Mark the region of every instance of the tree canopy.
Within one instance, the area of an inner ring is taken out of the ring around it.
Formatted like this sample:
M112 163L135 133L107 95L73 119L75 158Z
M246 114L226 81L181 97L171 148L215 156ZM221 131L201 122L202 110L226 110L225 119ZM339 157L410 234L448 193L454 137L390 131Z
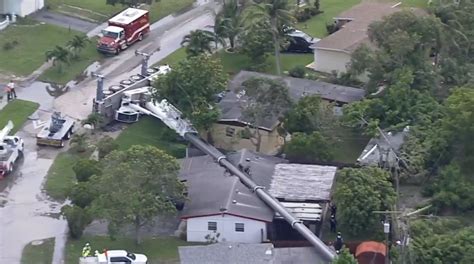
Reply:
M389 179L390 175L387 171L374 167L364 167L362 168L347 168L343 169L338 172L334 197L338 209L337 218L339 224L344 227L344 230L352 235L359 235L365 232L373 232L375 227L380 226L379 217L373 211L385 210L391 208L395 201L396 195L393 187Z
M287 157L291 162L304 163L312 163L318 161L327 161L332 159L334 155L331 148L330 141L328 140L318 132L315 131L309 134L297 132L292 135L292 139L286 144L284 148L284 152L287 156Z
M225 90L227 83L227 77L220 62L206 55L201 55L188 58L182 61L168 74L159 78L153 84L154 92L153 96L156 101L165 98L183 112L186 117L190 119L194 126L200 129L208 130L212 124L216 121L219 115L218 109L215 105L215 96L219 93Z
M113 151L103 159L103 174L99 177L94 177L92 181L99 195L93 202L92 206L95 212L109 221L112 230L127 224L132 224L135 228L136 242L141 243L140 229L146 224L152 222L154 217L160 214L172 213L176 210L174 202L183 201L184 197L185 186L178 180L179 165L175 158L152 146L133 146L125 151Z
M242 113L248 123L249 121L249 135L252 142L256 147L256 151L260 151L261 137L261 133L258 127L262 126L265 120L273 120L277 121L282 118L291 105L292 103L287 87L282 81L265 78L261 78L255 77L247 80L242 84L245 94L248 98L245 105Z

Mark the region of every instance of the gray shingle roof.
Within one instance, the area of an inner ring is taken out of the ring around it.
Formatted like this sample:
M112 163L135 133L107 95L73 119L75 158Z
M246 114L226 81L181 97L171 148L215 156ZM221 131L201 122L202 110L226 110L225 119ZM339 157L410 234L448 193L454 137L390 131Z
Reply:
M273 211L251 191L245 186L240 181L237 177L226 173L224 168L216 164L210 156L201 156L181 160L181 167L180 178L187 181L189 201L186 201L181 217L185 218L225 213L264 221L271 222L273 218Z
M209 156L199 156L181 160L180 179L187 181L189 202L187 201L181 215L182 218L219 214L224 212L230 214L270 222L273 218L273 211L252 192L240 182L236 176L231 176ZM239 151L227 154L227 159L236 166L242 165L242 169L248 167L250 176L257 184L265 187L274 197L287 201L325 201L329 200L336 171L336 167L328 166L297 164L289 164L287 160L243 149Z
M181 264L251 264L320 264L324 263L313 248L309 247L275 248L270 243L260 244L223 243L201 246L182 246L178 248Z
M266 252L272 252L268 250L273 248L273 244L252 244L230 243L218 243L204 246L183 246L179 247L180 264L220 264L224 263L229 264L273 264L273 255L267 255Z
M329 166L294 164L277 164L275 167L273 176L271 182L269 192L272 196L289 201L303 201L307 200L318 201L330 201L331 190L334 182L337 167Z
M362 89L323 82L305 79L289 77L283 77L255 72L241 71L229 82L228 91L224 97L218 104L221 111L220 121L235 121L245 123L249 121L245 119L242 113L247 97L239 93L242 89L242 83L250 78L255 77L277 79L281 80L287 85L291 99L296 102L303 96L317 94L323 99L343 103L348 103L361 100L365 95L365 91ZM276 116L271 118L267 118L263 123L258 125L265 129L271 130L278 121L278 117Z

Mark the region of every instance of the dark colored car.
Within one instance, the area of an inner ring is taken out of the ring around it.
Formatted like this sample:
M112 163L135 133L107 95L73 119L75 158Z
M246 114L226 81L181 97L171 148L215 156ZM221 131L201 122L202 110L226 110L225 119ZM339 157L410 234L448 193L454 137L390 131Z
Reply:
M297 30L293 30L289 33L286 34L289 38L289 43L285 51L287 52L304 53L313 53L314 48L313 46L321 39L314 38L310 36L304 32Z

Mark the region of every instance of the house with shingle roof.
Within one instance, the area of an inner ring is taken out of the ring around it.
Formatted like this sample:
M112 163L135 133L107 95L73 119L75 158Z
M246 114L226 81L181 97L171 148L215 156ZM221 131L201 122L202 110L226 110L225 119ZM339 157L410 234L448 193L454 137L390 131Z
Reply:
M196 242L217 241L221 242L260 243L272 240L280 236L279 232L286 228L290 229L289 224L261 200L253 191L248 189L236 176L232 175L219 165L209 155L186 158L181 160L180 180L187 186L188 197L180 214L181 220L185 223L187 241ZM308 225L314 232L318 231L330 198L337 167L301 164L293 164L284 159L254 152L244 149L227 155L227 160L246 173L259 185L263 187L278 200L301 221Z
M368 28L371 23L382 20L385 17L402 10L400 7L401 2L397 3L387 3L363 1L363 2L346 11L342 12L338 16L334 17L334 24L340 28L339 30L322 39L315 44L314 55L314 62L307 66L317 71L329 73L335 71L339 73L346 72L346 67L350 61L352 53L361 45L365 43L370 45L368 34Z
M261 78L268 78L278 80L284 83L288 88L289 94L293 102L299 101L302 97L310 95L319 95L323 101L334 103L339 106L356 101L362 100L366 92L362 89L313 80L298 78L277 76L268 74L246 71L241 71L229 82L227 91L217 105L220 111L220 116L218 122L212 126L211 132L214 146L226 150L237 150L245 148L247 149L256 150L256 147L244 131L249 130L253 132L253 128L249 128L249 121L243 113L246 106L247 100L251 100L246 94L242 84L247 80L254 77ZM284 144L284 138L279 134L278 129L280 122L280 116L266 117L261 123L256 125L260 131L262 138L260 150L261 153L273 155L277 153Z

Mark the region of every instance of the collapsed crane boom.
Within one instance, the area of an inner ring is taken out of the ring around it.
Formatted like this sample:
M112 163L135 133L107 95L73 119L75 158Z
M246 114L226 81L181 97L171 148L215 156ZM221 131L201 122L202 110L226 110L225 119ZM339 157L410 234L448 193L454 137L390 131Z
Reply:
M214 147L200 139L192 125L188 120L181 118L181 112L165 100L159 102L155 102L148 100L143 101L139 94L149 96L151 92L146 88L140 88L135 90L126 91L122 100L122 106L117 112L116 120L121 121L118 117L122 114L130 114L136 111L142 114L150 115L156 117L200 150L215 159L218 164L224 167L231 173L240 179L242 183L257 194L257 196L276 212L280 214L289 224L311 243L325 262L330 263L336 254L327 246L299 220L289 213L283 205L266 191L264 187L256 184L247 174L243 172L227 160L226 156Z

